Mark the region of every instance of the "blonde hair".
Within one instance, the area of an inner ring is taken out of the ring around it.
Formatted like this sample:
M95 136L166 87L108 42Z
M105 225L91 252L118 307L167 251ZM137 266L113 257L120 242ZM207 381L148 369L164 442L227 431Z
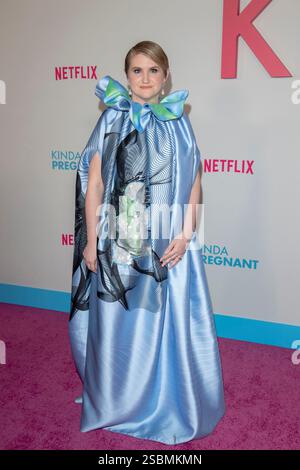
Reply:
M152 59L155 63L161 67L164 73L165 77L169 68L169 63L168 58L164 51L159 44L152 41L141 41L132 47L128 52L125 58L125 62L124 69L127 77L129 69L131 60L135 54L143 53Z

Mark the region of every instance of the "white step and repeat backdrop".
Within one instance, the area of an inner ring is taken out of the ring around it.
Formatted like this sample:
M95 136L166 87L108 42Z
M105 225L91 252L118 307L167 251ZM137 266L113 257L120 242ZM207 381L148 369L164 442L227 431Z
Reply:
M172 82L168 92L183 88L189 89L188 110L201 153L203 166L202 183L205 208L205 246L203 252L215 313L233 319L243 318L300 327L299 304L300 278L298 202L299 198L300 88L300 52L300 2L296 0L223 1L219 0L123 0L86 0L0 0L0 62L1 194L1 296L1 300L67 311L70 292L75 193L75 170L81 153L102 109L94 92L97 80L107 73L127 86L123 65L126 52L138 41L148 39L160 43L170 58ZM235 33L240 28L238 40Z

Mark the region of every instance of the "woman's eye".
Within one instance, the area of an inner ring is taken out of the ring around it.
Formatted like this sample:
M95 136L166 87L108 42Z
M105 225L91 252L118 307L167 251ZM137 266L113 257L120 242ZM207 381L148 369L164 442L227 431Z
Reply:
M158 69L156 68L152 68L151 71L155 73L159 72L158 71ZM140 69L134 69L133 72L135 73L139 73L140 71Z

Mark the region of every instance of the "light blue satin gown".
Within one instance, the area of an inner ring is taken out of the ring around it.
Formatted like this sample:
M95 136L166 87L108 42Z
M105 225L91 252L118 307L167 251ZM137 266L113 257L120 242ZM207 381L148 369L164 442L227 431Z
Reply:
M173 267L161 266L160 259L170 242L179 233L180 210L185 210L201 159L200 153L190 121L184 110L184 103L188 95L188 90L176 91L163 98L158 104L140 104L132 101L125 87L107 74L97 82L95 93L106 105L81 155L76 180L75 237L69 334L74 361L83 385L80 431L85 432L101 428L110 431L172 445L203 437L211 433L225 412L222 371L211 300L202 255L202 248L194 235L182 259ZM85 201L90 161L97 151L102 165L101 170L104 188L97 241L97 274L87 269L82 254L87 240L85 213ZM155 233L154 227L162 228L166 218L159 217L159 208L163 205L176 208L169 217L168 237ZM137 207L144 207L147 237L135 237ZM112 230L118 220L122 224L126 221L130 236L122 237L121 230ZM109 207L115 209L114 216L107 217Z

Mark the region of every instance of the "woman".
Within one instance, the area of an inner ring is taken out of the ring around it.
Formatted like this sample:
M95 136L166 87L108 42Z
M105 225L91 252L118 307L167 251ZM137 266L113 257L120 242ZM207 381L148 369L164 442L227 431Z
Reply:
M201 252L196 240L197 206L200 200L200 154L188 116L183 110L188 90L176 91L160 99L169 76L169 66L167 57L159 44L145 40L132 47L125 58L125 71L130 91L107 74L96 85L96 94L106 105L82 153L77 173L76 188L75 239L72 290L72 303L69 325L70 340L75 364L83 384L82 409L80 430L84 432L99 428L169 444L176 444L209 435L225 412L222 373L211 302Z

